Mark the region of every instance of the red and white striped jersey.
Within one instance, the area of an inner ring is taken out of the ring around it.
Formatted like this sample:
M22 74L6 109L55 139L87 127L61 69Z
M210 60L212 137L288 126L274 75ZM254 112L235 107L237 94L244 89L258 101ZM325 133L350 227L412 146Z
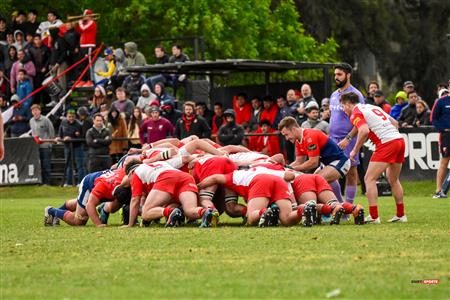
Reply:
M229 155L229 157L232 161L236 163L236 162L251 161L255 161L267 159L270 157L262 153L251 151L249 152L240 152L232 154Z
M350 119L351 123L358 128L364 124L367 124L370 130L369 135L369 139L377 146L396 139L402 138L402 136L394 125L391 123L389 115L383 111L380 107L367 104L357 104L354 108L353 112Z

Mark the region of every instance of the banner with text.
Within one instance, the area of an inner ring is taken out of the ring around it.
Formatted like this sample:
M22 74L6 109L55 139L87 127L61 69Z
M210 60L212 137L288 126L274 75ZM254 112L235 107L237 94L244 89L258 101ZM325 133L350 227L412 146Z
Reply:
M33 184L41 183L41 175L39 155L39 147L36 143L33 138L9 138L4 140L5 148L5 157L0 163L0 186L10 185Z
M439 134L434 127L421 127L417 128L404 128L399 129L405 140L405 160L402 168L401 179L418 180L431 179L435 179L440 157L439 148ZM365 168L366 168L375 146L369 142L366 142L363 149L364 162Z

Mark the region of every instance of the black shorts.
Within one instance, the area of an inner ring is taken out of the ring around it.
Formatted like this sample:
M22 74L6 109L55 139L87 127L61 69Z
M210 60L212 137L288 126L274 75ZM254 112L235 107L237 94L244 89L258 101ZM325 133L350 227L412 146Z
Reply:
M443 158L444 157L449 157L450 155L450 131L445 131L440 133L440 138L439 142L440 148L440 152Z

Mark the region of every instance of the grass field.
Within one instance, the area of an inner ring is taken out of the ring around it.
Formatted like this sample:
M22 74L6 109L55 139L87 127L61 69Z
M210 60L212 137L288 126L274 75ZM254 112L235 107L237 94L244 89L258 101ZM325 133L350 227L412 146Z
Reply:
M43 227L43 210L46 205L57 205L76 195L76 188L32 187L0 188L1 210L1 299L138 299L161 298L167 299L206 298L304 298L326 298L327 293L338 289L336 298L381 299L418 298L448 299L450 294L449 207L449 199L430 199L435 186L430 182L416 183L405 183L405 207L409 224L389 224L384 222L395 213L394 201L390 198L380 199L380 213L383 224L359 226L351 225L281 228L249 228L235 225L241 221L222 218L226 225L212 229L185 227L166 229L157 227L125 229L118 228L119 216L111 216L109 227L97 229L89 222L87 227L77 228L67 226ZM434 285L411 283L411 280L439 279L441 283ZM358 201L367 207L367 200L358 196Z

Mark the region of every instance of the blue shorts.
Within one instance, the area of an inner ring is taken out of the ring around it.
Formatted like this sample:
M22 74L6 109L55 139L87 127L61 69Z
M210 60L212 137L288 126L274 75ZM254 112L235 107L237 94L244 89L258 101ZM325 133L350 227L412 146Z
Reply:
M350 156L350 153L353 149L356 143L357 137L356 139L356 135L349 143L347 147L343 150L347 158L351 157ZM360 164L359 156L359 152L358 151L358 155L355 156L354 161L351 161L351 165L352 167L357 166ZM346 138L344 137L338 137L328 136L337 144L344 139Z
M100 171L88 174L82 180L79 185L79 190L77 200L77 204L81 207L85 209L85 207L88 201L90 194L90 193L94 187L95 179L96 179L102 175L109 171L110 170L106 170L104 171Z

